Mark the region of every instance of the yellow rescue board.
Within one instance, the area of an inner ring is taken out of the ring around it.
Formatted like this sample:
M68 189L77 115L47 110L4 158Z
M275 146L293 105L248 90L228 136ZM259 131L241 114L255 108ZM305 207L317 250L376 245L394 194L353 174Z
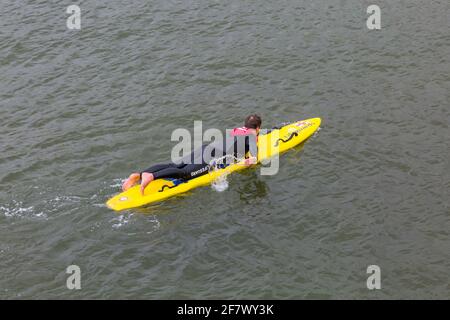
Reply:
M161 201L168 198L188 191L198 187L208 185L222 175L248 168L241 162L229 166L223 169L212 171L207 174L201 176L176 185L173 180L158 179L150 183L145 190L143 195L141 195L139 186L135 186L113 197L106 202L107 206L115 211L119 211L142 206L148 204ZM304 141L314 133L319 127L321 123L321 118L313 118L305 120L299 121L289 124L258 137L258 162L262 161L296 146Z

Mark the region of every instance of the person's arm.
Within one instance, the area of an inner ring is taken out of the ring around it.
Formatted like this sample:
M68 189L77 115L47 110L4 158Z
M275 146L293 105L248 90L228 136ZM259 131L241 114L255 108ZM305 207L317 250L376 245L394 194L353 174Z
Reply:
M256 164L258 160L258 155L257 138L255 135L252 135L248 136L248 148L250 155L250 157L249 158L245 160L245 164L248 165Z

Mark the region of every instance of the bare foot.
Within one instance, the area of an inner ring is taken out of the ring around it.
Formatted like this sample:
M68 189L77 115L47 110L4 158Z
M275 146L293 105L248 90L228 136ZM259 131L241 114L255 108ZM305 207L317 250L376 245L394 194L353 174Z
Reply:
M154 180L154 177L152 173L148 173L144 172L145 173L142 173L141 183L140 190L142 195L144 195L144 191L146 187L150 182Z
M138 173L132 173L127 180L123 183L122 188L123 191L127 191L130 188L135 184L137 183L140 178L140 174Z

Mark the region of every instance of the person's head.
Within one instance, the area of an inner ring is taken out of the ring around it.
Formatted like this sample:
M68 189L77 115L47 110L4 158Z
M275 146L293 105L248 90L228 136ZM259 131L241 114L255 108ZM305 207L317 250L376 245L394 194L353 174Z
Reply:
M260 116L256 114L252 114L252 115L247 116L245 120L245 127L251 129L255 129L259 134L259 129L260 131L262 121Z

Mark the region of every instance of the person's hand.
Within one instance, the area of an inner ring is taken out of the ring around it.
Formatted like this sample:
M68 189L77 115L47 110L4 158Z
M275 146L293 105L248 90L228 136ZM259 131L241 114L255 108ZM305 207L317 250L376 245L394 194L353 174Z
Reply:
M256 157L250 157L252 158L245 159L244 164L247 166L253 165L257 163L257 161Z

